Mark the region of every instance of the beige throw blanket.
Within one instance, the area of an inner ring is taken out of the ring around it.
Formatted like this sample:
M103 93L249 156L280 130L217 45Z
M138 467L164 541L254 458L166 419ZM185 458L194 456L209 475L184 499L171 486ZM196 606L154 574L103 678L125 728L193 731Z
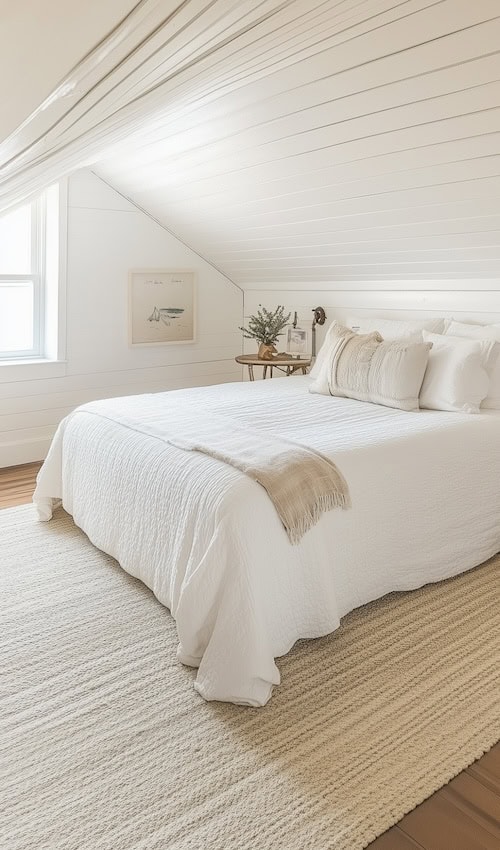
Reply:
M337 507L345 509L351 506L347 483L333 462L312 450L260 431L254 431L240 426L222 416L216 416L216 423L211 415L208 422L203 419L195 436L189 427L182 437L171 437L168 442L182 449L199 451L235 467L263 486L275 507L292 544L297 544L305 533L318 522L323 513Z
M253 430L224 415L194 411L192 407L179 408L177 404L174 412L162 421L131 420L119 416L115 420L134 430L148 434L186 451L199 451L238 469L259 483L267 492L280 518L292 544L297 544L305 533L317 523L323 513L337 507L348 509L351 505L347 483L333 462L324 456L310 449L259 430ZM87 412L101 415L87 408Z

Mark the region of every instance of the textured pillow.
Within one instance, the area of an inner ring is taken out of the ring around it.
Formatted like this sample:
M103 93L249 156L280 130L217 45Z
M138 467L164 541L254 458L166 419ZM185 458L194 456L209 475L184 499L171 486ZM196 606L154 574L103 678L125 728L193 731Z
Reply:
M355 333L350 329L337 324L328 334L328 349L325 353L319 374L310 386L310 392L351 398L409 411L419 409L418 397L428 360L431 343L400 341L384 342L378 332L365 335Z
M344 323L349 327L363 334L377 331L383 336L384 340L395 340L404 339L407 341L422 342L421 332L425 330L435 333L442 333L445 326L445 322L444 318L421 320L400 320L382 319L375 317L362 317L350 316Z
M469 413L478 413L482 401L487 395L490 383L488 372L497 354L496 343L487 341L474 341L446 335L433 334L423 331L424 341L433 343L428 365L420 394L420 404L422 408Z
M331 346L333 336L335 332L335 328L340 326L338 322L335 319L330 325L325 336L325 338L317 355L315 362L309 372L310 378L315 378L319 375L326 357Z
M383 336L384 340L392 340L403 339L407 342L422 342L422 331L425 330L436 333L443 333L446 324L445 319L411 320L394 320L351 316L346 320L345 325L363 334L377 331ZM324 341L319 351L316 359L309 373L311 378L316 378L319 374L331 340L331 334L339 323L334 319L327 332Z
M483 326L451 321L445 331L446 335L474 340L482 340L500 343L500 325L491 325ZM481 405L482 408L495 409L500 409L500 357L497 357L495 362L489 370L490 382L488 393Z

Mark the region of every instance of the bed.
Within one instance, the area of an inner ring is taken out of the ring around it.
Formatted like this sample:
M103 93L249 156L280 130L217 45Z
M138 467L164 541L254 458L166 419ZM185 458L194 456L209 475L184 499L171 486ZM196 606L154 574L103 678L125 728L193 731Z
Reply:
M229 384L95 402L77 409L61 423L39 477L34 499L41 519L48 520L59 500L96 546L117 559L123 569L146 584L177 622L179 661L198 668L195 687L204 699L263 706L281 679L275 659L287 653L298 639L319 637L335 630L346 613L391 591L404 591L453 576L477 565L500 550L500 414L492 411L475 415L425 411L408 413L373 404L309 394L309 376L262 382ZM328 511L295 547L291 544L267 494L260 485L236 469L202 453L184 451L155 436L155 425L172 415L180 401L200 413L223 414L246 426L302 443L333 459L349 484L352 509Z

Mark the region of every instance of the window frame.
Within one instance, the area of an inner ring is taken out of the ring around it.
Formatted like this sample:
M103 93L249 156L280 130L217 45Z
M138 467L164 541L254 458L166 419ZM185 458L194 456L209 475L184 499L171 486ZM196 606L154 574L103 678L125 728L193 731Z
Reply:
M33 311L33 348L23 350L13 349L0 350L0 364L5 361L22 360L28 358L34 359L40 356L41 347L40 342L41 333L40 324L40 302L41 288L39 279L37 275L0 275L0 291L3 286L22 285L31 284L30 288L32 293Z
M45 249L45 216L46 198L45 194L30 203L31 211L30 270L27 274L0 274L0 286L19 283L31 283L33 298L33 348L24 350L0 350L0 364L8 362L38 359L43 356L44 346L44 307Z
M67 372L66 347L66 298L68 215L68 180L64 178L50 186L36 199L31 202L31 272L17 275L0 274L0 283L11 281L30 281L33 288L33 318L34 322L33 347L30 351L0 352L0 383L49 377L63 377Z

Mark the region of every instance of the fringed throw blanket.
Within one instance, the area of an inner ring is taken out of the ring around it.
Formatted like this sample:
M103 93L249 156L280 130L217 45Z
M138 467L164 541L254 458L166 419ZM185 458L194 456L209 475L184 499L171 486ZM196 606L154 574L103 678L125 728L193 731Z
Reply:
M351 505L347 483L332 461L311 449L261 431L251 430L225 415L202 413L187 407L179 411L178 407L163 423L132 420L117 416L116 421L135 430L148 434L186 451L199 451L234 467L247 475L264 487L275 507L292 544L297 544L305 533L317 523L323 513L337 507L347 510ZM101 415L89 405L83 410Z
M216 422L201 422L196 435L190 429L180 437L170 437L168 442L183 449L200 451L233 466L252 478L264 487L275 507L292 544L297 544L305 533L317 523L322 513L337 507L346 508L350 507L349 491L345 480L333 462L312 450L261 432L256 432L238 425L222 416L215 416Z

